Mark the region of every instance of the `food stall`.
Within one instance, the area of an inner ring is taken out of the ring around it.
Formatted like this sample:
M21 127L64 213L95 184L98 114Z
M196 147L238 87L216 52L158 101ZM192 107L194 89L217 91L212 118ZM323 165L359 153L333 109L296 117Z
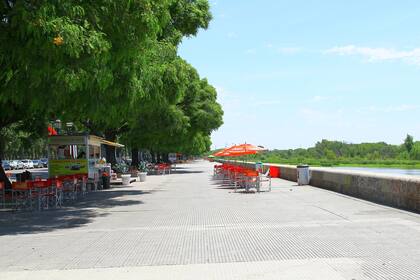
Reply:
M110 164L106 164L103 159L105 158L105 145L113 146L119 148L125 147L122 144L107 141L100 137L94 135L81 134L77 135L50 135L48 138L48 155L49 163L48 170L50 178L57 176L88 174L88 178L92 180L99 175L105 170L110 174Z

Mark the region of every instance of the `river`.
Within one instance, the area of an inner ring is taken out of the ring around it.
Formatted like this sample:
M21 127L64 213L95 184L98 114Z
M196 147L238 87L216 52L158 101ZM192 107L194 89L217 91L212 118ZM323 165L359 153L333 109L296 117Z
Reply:
M384 168L379 168L359 167L334 167L334 169L350 170L359 171L363 171L377 173L393 174L398 175L420 176L420 169L404 169Z

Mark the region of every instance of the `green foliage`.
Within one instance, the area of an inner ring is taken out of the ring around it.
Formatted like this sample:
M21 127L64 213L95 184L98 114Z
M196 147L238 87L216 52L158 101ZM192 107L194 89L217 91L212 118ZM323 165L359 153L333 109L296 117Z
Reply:
M411 159L416 160L420 160L420 142L415 142L417 143L413 143L413 145L411 149L410 156Z
M306 149L284 150L273 150L254 156L252 160L261 160L266 162L288 164L297 164L306 163L315 166L336 166L340 165L347 166L364 166L391 167L420 168L420 142L413 143L413 147L409 155L404 145L390 145L382 142L378 143L372 143L352 144L336 141L323 140L317 143L314 147Z
M165 153L172 152L180 152L188 154L200 154L208 150L211 144L209 136L213 130L218 128L222 123L223 112L216 100L216 90L208 84L206 80L201 80L194 68L177 56L173 61L160 68L162 74L155 77L154 84L159 86L155 89L166 94L156 94L154 98L136 104L137 109L130 120L130 131L123 137L129 142L131 147L148 149ZM160 97L157 103L155 97Z
M182 0L78 1L68 0L46 1L19 1L9 0L0 5L0 15L4 16L0 24L0 98L0 127L6 128L38 118L46 128L47 119L60 119L64 122L71 121L93 133L113 138L122 135L131 146L169 151L180 150L190 153L199 153L210 148L210 133L221 125L223 112L216 100L216 90L205 80L201 80L194 68L177 56L177 47L183 37L196 35L200 28L207 28L211 18L208 0Z
M414 145L414 141L413 136L409 135L408 134L404 142L404 145L408 153L411 153L412 150Z
M6 152L1 157L7 159L32 158L39 158L47 156L47 144L46 137L43 133L42 127L38 126L38 129L34 121L31 126L22 122L19 122L7 127L0 129L1 141L0 145L4 145L1 150Z

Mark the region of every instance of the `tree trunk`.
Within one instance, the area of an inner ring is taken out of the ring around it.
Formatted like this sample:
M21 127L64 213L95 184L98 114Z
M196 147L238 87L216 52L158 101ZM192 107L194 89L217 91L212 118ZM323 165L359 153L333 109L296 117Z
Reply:
M151 152L152 158L152 163L157 163L157 154L155 152Z
M163 160L165 163L169 163L169 157L168 153L163 153L162 156L163 156Z
M4 182L5 184L5 188L10 190L12 185L4 170L1 164L1 160L2 161L4 157L6 142L5 144L5 139L1 132L1 128L0 131L0 182Z
M107 163L111 163L111 165L115 165L117 163L116 158L116 150L115 146L113 146L105 145L106 157L106 159ZM105 134L105 139L108 141L115 142L116 140L116 136L115 132L111 131L106 131Z
M132 148L131 151L131 157L132 159L131 166L138 167L140 163L139 157L139 153L138 149L136 149Z

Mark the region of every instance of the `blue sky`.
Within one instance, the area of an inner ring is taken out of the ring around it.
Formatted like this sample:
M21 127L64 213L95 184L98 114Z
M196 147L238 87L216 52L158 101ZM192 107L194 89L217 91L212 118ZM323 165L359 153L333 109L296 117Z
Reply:
M224 125L212 135L213 148L245 142L280 149L308 147L323 139L346 141L354 143L384 141L395 144L401 143L408 132L420 141L420 1L362 0L343 1L329 0L291 0L287 1L275 0L229 0L211 1L214 18L208 30L202 31L196 37L185 39L180 48L180 55L197 68L201 76L208 78L209 82L217 88L219 101L225 110Z

